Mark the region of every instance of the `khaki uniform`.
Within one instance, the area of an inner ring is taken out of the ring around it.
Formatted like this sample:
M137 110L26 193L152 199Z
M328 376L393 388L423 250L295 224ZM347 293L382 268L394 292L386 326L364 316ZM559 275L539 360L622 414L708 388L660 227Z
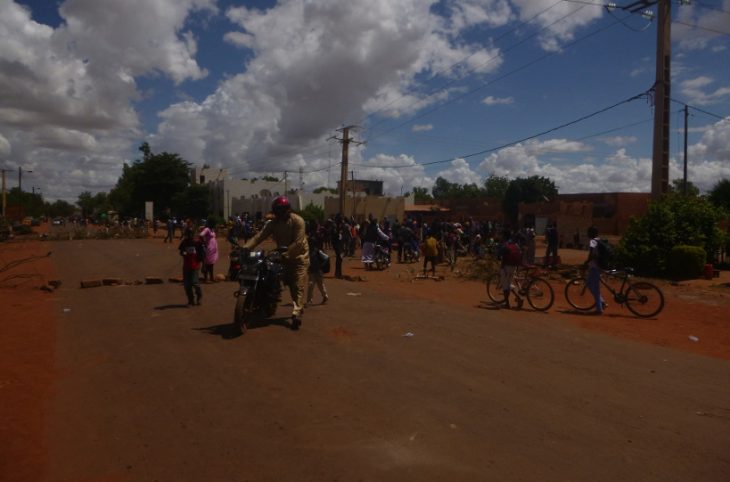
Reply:
M309 252L308 243L305 232L305 222L300 216L291 212L287 219L274 218L266 223L261 231L242 246L247 249L252 249L266 239L272 237L277 247L287 246L287 251L283 257L284 281L289 287L293 305L292 316L300 318L302 314L304 303L304 293L309 262Z

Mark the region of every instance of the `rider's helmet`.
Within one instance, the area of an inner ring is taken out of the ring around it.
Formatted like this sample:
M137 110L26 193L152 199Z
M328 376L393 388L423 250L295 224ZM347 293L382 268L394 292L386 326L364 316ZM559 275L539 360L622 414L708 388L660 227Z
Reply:
M291 208L291 204L286 196L278 196L273 200L272 205L272 211L276 216L282 215L288 212Z

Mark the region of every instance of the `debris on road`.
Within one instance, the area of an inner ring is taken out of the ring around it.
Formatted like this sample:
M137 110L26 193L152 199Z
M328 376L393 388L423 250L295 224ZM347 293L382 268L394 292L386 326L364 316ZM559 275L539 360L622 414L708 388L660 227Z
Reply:
M163 284L164 282L165 281L161 278L155 277L145 277L145 284Z
M412 337L415 335L411 332L406 332L406 333L401 336L403 337Z
M691 335L687 338L690 338L688 339L695 342L699 342L699 338L695 336Z
M358 292L349 292L348 291L347 296L362 296L362 293Z
M103 285L103 284L102 280L82 280L80 283L81 288L90 288L99 287Z
M122 284L122 280L118 278L104 278L102 281L103 285L108 286L114 286Z

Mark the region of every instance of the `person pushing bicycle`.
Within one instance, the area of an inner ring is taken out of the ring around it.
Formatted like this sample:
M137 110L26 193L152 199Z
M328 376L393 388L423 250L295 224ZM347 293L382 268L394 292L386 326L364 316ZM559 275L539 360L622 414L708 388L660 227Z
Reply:
M499 249L498 255L501 259L500 274L500 283L504 296L504 307L510 309L509 297L513 280L517 267L522 264L522 251L509 230L504 230L502 238L503 242ZM520 308L523 302L522 298L515 292L517 300L517 307Z

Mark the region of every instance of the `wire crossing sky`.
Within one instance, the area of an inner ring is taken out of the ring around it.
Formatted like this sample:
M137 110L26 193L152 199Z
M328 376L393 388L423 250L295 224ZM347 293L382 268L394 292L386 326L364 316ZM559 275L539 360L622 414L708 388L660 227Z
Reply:
M303 173L304 188L334 187L340 172L340 143L334 138L342 126L354 125L349 166L356 178L381 180L390 195L431 186L438 177L462 184L483 182L490 174L513 178L538 175L553 179L561 192L650 191L653 103L650 93L655 74L656 22L647 16L609 8L599 0L377 0L345 2L338 0L59 0L0 0L0 168L8 169L10 187L19 166L33 172L23 176L23 187L40 189L46 198L75 201L79 193L111 190L125 165L141 157L137 147L147 141L154 152L176 152L192 164L225 168L236 178ZM685 6L672 1L672 96L670 180L681 177L685 104L690 106L688 146L689 180L705 191L730 173L730 0L702 0Z

